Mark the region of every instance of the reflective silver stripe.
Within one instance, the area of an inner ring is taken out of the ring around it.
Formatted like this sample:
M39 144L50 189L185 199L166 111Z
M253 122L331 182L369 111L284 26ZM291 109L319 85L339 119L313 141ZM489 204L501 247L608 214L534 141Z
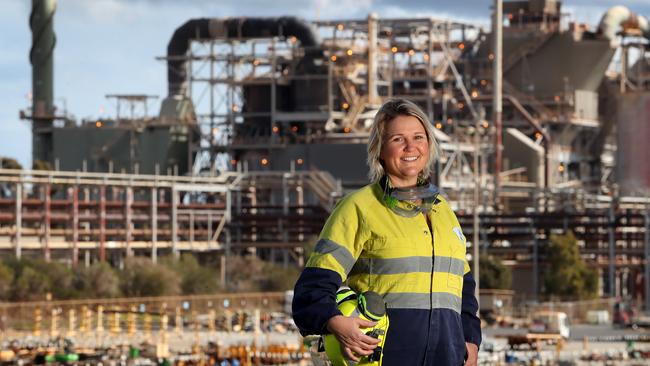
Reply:
M415 309L434 309L441 308L450 309L460 313L461 311L461 298L449 293L436 292L431 294L411 293L393 293L385 294L384 297L388 308Z
M438 272L448 272L460 276L464 276L464 261L460 259L448 257L438 256L435 259L434 270Z
M343 268L346 274L350 272L356 261L348 249L330 240L326 239L320 239L317 243L315 247L314 251L321 254L330 254Z
M386 274L384 275L407 273L420 272L431 273L431 257L414 256L413 257L393 258L359 258L350 272L350 276L362 274ZM437 272L446 272L460 276L464 276L464 261L460 259L440 256L435 256L434 269Z

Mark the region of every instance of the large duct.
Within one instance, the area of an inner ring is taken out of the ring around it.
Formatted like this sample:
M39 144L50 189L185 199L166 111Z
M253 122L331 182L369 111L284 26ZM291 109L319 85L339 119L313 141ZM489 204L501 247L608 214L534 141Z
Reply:
M32 66L32 112L33 124L32 147L33 161L40 160L52 163L50 154L52 145L51 136L51 123L54 116L53 91L53 52L56 40L53 28L53 18L56 6L56 0L33 0L29 22L32 33L32 47L29 55Z
M186 62L183 58L189 49L191 40L200 39L224 39L235 38L272 37L281 36L288 37L293 36L297 38L305 49L305 57L301 65L306 72L313 68L313 59L322 56L322 51L317 34L307 22L298 18L292 17L264 18L249 18L241 17L239 18L211 19L205 18L189 20L181 26L177 28L168 44L167 52L168 60L168 97L181 95L186 97L188 88L187 77L187 67Z
M624 6L619 5L611 8L604 14L600 21L598 30L603 36L611 41L613 41L622 28L638 28L643 34L645 38L650 39L650 23L646 17L633 13L631 10Z

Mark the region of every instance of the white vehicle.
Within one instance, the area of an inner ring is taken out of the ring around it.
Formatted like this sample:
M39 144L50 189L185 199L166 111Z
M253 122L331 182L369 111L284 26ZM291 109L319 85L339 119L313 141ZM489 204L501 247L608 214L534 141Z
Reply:
M557 334L563 338L568 339L570 335L570 329L567 314L563 312L551 311L541 311L533 314L531 323L528 330L532 333Z

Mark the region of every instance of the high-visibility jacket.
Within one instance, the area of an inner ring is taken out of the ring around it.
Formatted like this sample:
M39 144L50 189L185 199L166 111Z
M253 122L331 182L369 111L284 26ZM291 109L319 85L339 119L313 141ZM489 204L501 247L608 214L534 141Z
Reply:
M327 320L340 313L336 307L335 293L344 281L356 292L374 291L382 295L387 305L390 324L384 349L383 365L462 365L465 354L465 341L480 345L481 339L480 322L477 316L478 306L474 293L475 285L466 258L466 241L456 217L446 201L441 197L428 216L431 223L431 230L423 214L408 219L394 213L383 203L383 190L377 182L348 195L339 202L325 224L318 241L295 287L293 303L293 317L302 334L324 334Z

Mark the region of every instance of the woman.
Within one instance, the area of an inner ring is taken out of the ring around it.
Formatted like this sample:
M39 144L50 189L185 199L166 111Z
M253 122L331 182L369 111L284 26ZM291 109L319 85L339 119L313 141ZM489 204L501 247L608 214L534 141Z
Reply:
M346 357L355 360L372 353L379 341L359 331L374 324L357 318L343 316L336 307L335 292L344 282L358 293L370 290L383 295L390 323L383 351L383 365L476 365L481 335L477 301L474 295L475 286L465 255L465 240L456 217L446 201L427 180L437 156L437 145L430 122L420 108L413 103L396 98L385 103L377 113L370 133L368 152L371 184L344 197L337 205L325 224L314 251L295 286L293 305L294 320L303 335L331 333L336 336Z

